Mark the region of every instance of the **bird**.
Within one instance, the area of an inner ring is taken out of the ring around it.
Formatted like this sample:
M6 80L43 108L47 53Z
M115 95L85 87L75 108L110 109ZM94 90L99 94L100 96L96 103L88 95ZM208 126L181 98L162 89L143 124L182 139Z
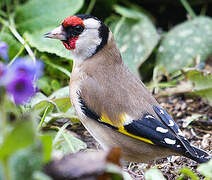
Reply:
M108 150L113 147L120 147L122 151L122 158L124 161L148 163L158 159L170 156L183 156L191 159L199 163L203 163L209 161L211 157L208 153L190 144L188 140L183 134L179 127L173 119L167 112L156 100L141 80L132 73L124 63L111 31L101 20L91 15L83 14L69 16L64 19L58 27L45 34L46 38L56 39L60 40L67 50L72 54L74 63L70 79L70 96L71 102L80 120L88 131L100 144L104 150Z

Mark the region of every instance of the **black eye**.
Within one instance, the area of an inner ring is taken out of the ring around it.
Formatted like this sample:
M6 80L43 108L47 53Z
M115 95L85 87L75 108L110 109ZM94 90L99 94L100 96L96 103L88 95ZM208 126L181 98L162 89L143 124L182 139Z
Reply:
M64 29L67 35L67 39L71 37L76 37L80 35L84 29L85 28L81 25L75 25L77 26L72 26L64 27Z
M76 25L78 26L74 26L73 29L78 32L80 33L85 29L80 25Z

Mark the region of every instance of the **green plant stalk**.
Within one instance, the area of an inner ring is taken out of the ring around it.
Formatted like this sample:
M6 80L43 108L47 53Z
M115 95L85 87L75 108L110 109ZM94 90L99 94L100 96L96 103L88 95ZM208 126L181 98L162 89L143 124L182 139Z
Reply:
M45 110L41 120L38 126L38 130L40 130L41 129L47 114L48 110L50 106L51 105L48 105Z
M18 32L15 27L15 25L13 15L11 16L9 16L9 22L0 17L0 23L1 23L8 27L12 33L18 40L22 45L24 45L25 48L29 55L32 59L35 64L36 60L35 56L33 52L29 46Z
M1 10L0 11L0 15L6 18L7 16L5 12Z
M43 62L46 63L48 65L64 73L64 74L67 75L68 77L70 77L71 73L66 69L60 66L56 65L52 63L47 58L45 58L47 60ZM43 56L42 56L43 57ZM44 59L44 58L43 59Z
M18 32L16 29L14 21L14 19L13 15L11 16L9 16L9 26L8 26L10 30L13 34L19 41L21 44L25 45L25 48L29 55L32 59L35 64L36 59L34 55L34 54L29 46Z
M8 158L7 158L3 160L3 164L4 174L5 180L11 180L11 175L9 167L9 163Z
M96 2L96 0L90 0L90 1L87 11L86 9L86 14L90 14L92 11Z
M195 18L196 16L195 12L193 10L187 1L188 0L181 0L181 2L184 7L188 13L191 17L191 18Z
M19 51L15 56L8 64L8 66L11 66L16 59L17 58L18 58L25 48L25 45L27 44L24 44Z

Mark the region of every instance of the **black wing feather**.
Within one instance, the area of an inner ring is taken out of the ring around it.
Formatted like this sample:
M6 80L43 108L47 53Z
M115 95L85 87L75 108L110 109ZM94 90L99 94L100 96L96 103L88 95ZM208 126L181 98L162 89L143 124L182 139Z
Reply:
M156 113L160 118L165 125L174 133L177 139L181 142L183 146L186 150L184 153L185 155L186 156L192 159L201 163L204 162L208 161L210 159L208 154L205 152L201 150L190 145L190 142L183 136L182 135L180 130L178 126L173 119L166 111L166 110L160 107L154 106L153 107L153 108Z
M152 141L154 144L164 146L175 150L179 152L183 152L182 143L169 131L168 130L166 126L158 120L152 115L148 114L144 114L142 118L138 120L134 120L129 124L124 126L124 129L128 132L137 136L141 137L146 138ZM164 139L167 138L176 143L173 143L167 144ZM168 131L166 133L162 132L156 130L158 127L163 129Z

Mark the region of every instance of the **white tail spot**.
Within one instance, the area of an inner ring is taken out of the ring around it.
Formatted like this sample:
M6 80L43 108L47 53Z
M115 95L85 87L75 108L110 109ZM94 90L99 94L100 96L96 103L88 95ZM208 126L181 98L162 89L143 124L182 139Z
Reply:
M169 122L168 126L174 126L174 122L171 120L169 120Z
M168 144L175 144L176 142L176 140L173 140L168 138L164 138L164 141Z
M167 133L168 131L168 129L165 129L161 127L157 127L156 130L157 131L163 133Z

